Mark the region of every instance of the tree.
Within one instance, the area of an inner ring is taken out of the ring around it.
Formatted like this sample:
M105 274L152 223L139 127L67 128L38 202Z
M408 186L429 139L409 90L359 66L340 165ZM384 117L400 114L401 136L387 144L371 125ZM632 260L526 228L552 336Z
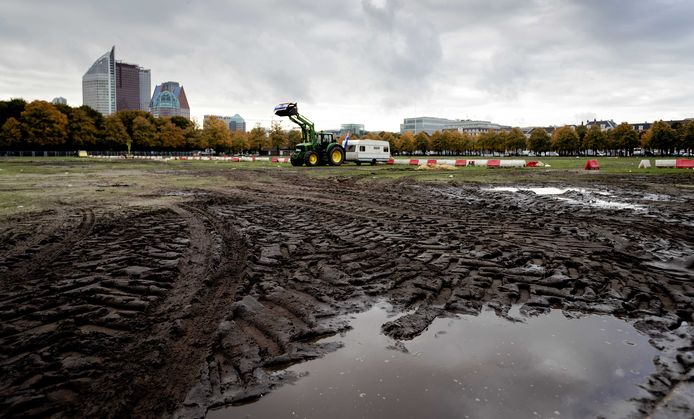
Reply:
M236 131L231 133L231 146L232 152L236 153L240 153L249 148L247 136L245 132L241 131ZM299 142L301 136L299 132Z
M207 145L202 137L199 127L198 123L194 120L189 121L188 127L184 129L184 148L188 150L201 149L207 148ZM172 119L172 123L176 123L176 119Z
M293 149L297 144L301 143L302 140L301 131L297 129L291 129L288 133L288 138L287 142L289 147Z
M3 126L9 118L13 118L18 121L20 120L21 114L25 109L27 102L23 99L15 98L8 101L0 101L0 126Z
M578 151L579 141L578 136L575 131L571 126L564 126L555 130L552 136L551 143L553 149L564 155Z
M526 148L526 138L522 131L518 128L514 128L506 135L505 142L505 146L506 150L512 150L516 155Z
M203 125L202 136L208 147L213 148L218 151L222 150L226 151L231 149L231 137L229 129L226 123L222 120L214 117L210 117L204 121Z
M27 105L25 109L21 114L22 130L26 135L27 142L30 146L42 148L63 148L67 139L68 118L49 103L44 101L34 101Z
M116 114L112 114L105 118L104 127L105 140L106 140L112 148L120 148L123 146L127 146L127 151L129 155L131 151L132 141L121 119Z
M586 126L581 123L581 125L577 126L575 129L579 139L579 148L580 150L584 150L586 149L585 144L585 139L588 130Z
M276 149L276 154L279 154L280 147L286 146L287 139L287 135L281 126L281 122L277 121L273 121L272 123L270 135L270 146Z
M425 132L421 131L415 137L414 145L415 143L415 149L421 151L422 154L426 154L426 153L430 148L430 139L429 135Z
M645 137L647 142L646 148L655 149L669 154L674 148L676 140L676 133L667 123L661 120L653 123Z
M430 139L430 146L431 150L441 155L444 149L443 137L441 132L437 130L432 135Z
M628 122L623 122L614 129L611 133L612 139L617 149L624 150L630 155L633 154L633 149L638 146L639 140L638 135L632 126Z
M86 110L79 108L71 109L68 126L69 143L73 146L79 148L93 148L96 144L97 140L98 130L93 120Z
M131 137L135 146L144 149L150 149L161 145L157 140L157 131L154 125L144 117L141 115L137 115L132 122Z
M530 137L528 141L528 148L532 151L536 153L543 153L549 151L551 146L551 142L550 137L546 130L540 127L532 129Z
M256 150L259 154L266 145L267 139L265 130L258 124L250 132L248 136L249 145L251 150Z
M407 131L401 135L398 142L399 143L398 148L402 153L406 153L410 155L415 151L416 147L415 138L411 131Z
M677 131L677 135L679 138L679 143L681 148L685 150L690 154L694 148L694 120L689 120L681 124Z
M184 148L185 144L185 130L176 124L174 124L171 118L166 118L160 126L157 134L158 140L157 142L165 149L175 150Z
M604 150L606 146L606 137L604 133L598 125L594 123L588 130L584 139L583 146L585 150L592 150L594 155L598 150Z
M19 147L22 141L21 123L13 117L9 117L2 126L0 130L0 148L4 148L9 149Z

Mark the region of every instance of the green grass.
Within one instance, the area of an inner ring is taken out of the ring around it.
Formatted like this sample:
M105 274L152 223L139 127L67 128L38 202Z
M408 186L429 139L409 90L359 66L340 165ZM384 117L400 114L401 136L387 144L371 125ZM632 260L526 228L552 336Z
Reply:
M547 157L535 158L549 166L533 168L501 168L471 167L426 169L418 166L398 165L357 166L349 163L339 167L293 167L289 164L264 162L196 161L117 160L54 157L42 158L21 157L17 158L0 158L0 215L46 209L59 205L76 205L83 202L93 202L103 206L129 205L136 202L154 202L175 199L161 191L192 189L215 190L234 188L243 184L232 174L236 171L252 171L254 180L272 182L274 173L279 172L300 174L319 180L331 178L352 178L362 183L401 180L424 182L484 183L497 184L584 182L588 184L606 177L676 175L675 182L686 187L694 184L694 171L681 169L637 169L641 158L598 158L602 170L587 172L583 170L586 158Z

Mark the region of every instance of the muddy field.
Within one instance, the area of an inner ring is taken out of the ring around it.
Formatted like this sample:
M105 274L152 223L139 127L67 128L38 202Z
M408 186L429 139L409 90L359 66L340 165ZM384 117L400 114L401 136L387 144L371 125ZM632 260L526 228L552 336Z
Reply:
M429 184L398 180L379 181L335 175L313 180L300 172L236 170L222 175L240 187L166 188L137 195L142 205L104 206L90 202L6 217L0 220L0 413L1 417L94 417L153 416L202 417L212 408L250 402L299 376L280 372L290 365L340 350L339 339L321 340L349 328L347 314L363 312L380 300L407 314L385 321L380 328L397 346L422 334L434 320L458 314L474 315L491 308L503 319L516 306L524 317L542 316L556 308L573 317L600 312L627 320L648 337L660 354L653 360L655 371L640 384L644 392L633 404L632 416L691 417L694 411L694 345L692 341L694 302L694 195L691 177L657 176L614 176L550 183L551 177L536 176L514 189L451 183ZM550 185L560 190L531 189Z

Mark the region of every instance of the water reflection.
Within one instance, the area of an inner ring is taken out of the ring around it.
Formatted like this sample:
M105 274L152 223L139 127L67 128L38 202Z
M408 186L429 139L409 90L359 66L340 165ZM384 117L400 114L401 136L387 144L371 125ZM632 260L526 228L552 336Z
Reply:
M436 320L424 334L400 346L380 333L380 325L388 320L389 305L381 303L366 312L353 317L353 329L345 335L329 338L345 342L344 348L321 359L294 366L292 370L309 374L296 383L278 389L252 404L213 411L207 415L211 418L266 418L271 417L332 418L403 418L494 417L561 418L607 416L622 416L631 408L628 399L639 394L638 386L653 369L652 358L658 352L648 344L648 338L640 334L627 323L613 317L591 316L567 320L559 310L538 318L526 319L525 323L513 323L487 311L476 317L468 316Z
M547 196L564 202L570 205L583 206L606 209L622 209L641 210L645 209L643 206L634 204L605 199L604 197L611 197L610 192L580 188L531 187L526 187L522 188L514 187L492 187L483 189L484 191L495 192L510 192L514 193L524 191L532 192L540 196Z

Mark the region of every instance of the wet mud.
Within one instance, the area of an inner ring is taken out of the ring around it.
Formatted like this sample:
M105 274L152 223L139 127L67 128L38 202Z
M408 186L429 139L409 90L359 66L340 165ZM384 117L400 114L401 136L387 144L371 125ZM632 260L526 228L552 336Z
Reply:
M157 196L176 196L176 203L155 207L124 207L118 211L86 205L0 220L0 412L7 417L144 416L202 417L212 408L251 402L284 384L301 378L286 367L341 349L340 341L320 339L349 329L345 314L362 312L383 299L404 315L382 323L381 331L399 346L423 333L435 320L459 314L476 315L488 307L511 322L510 309L517 306L522 317L542 316L557 308L570 318L603 313L626 320L649 338L659 354L653 361L653 373L644 379L633 416L690 417L694 408L694 345L692 341L694 302L694 191L680 186L682 178L603 177L586 185L583 179L559 185L537 178L527 188L550 186L568 190L559 194L539 194L529 190L491 190L487 187L450 184L430 185L400 181L378 182L348 178L311 179L295 173L262 174L237 170L228 175L243 188L196 191L162 190Z

